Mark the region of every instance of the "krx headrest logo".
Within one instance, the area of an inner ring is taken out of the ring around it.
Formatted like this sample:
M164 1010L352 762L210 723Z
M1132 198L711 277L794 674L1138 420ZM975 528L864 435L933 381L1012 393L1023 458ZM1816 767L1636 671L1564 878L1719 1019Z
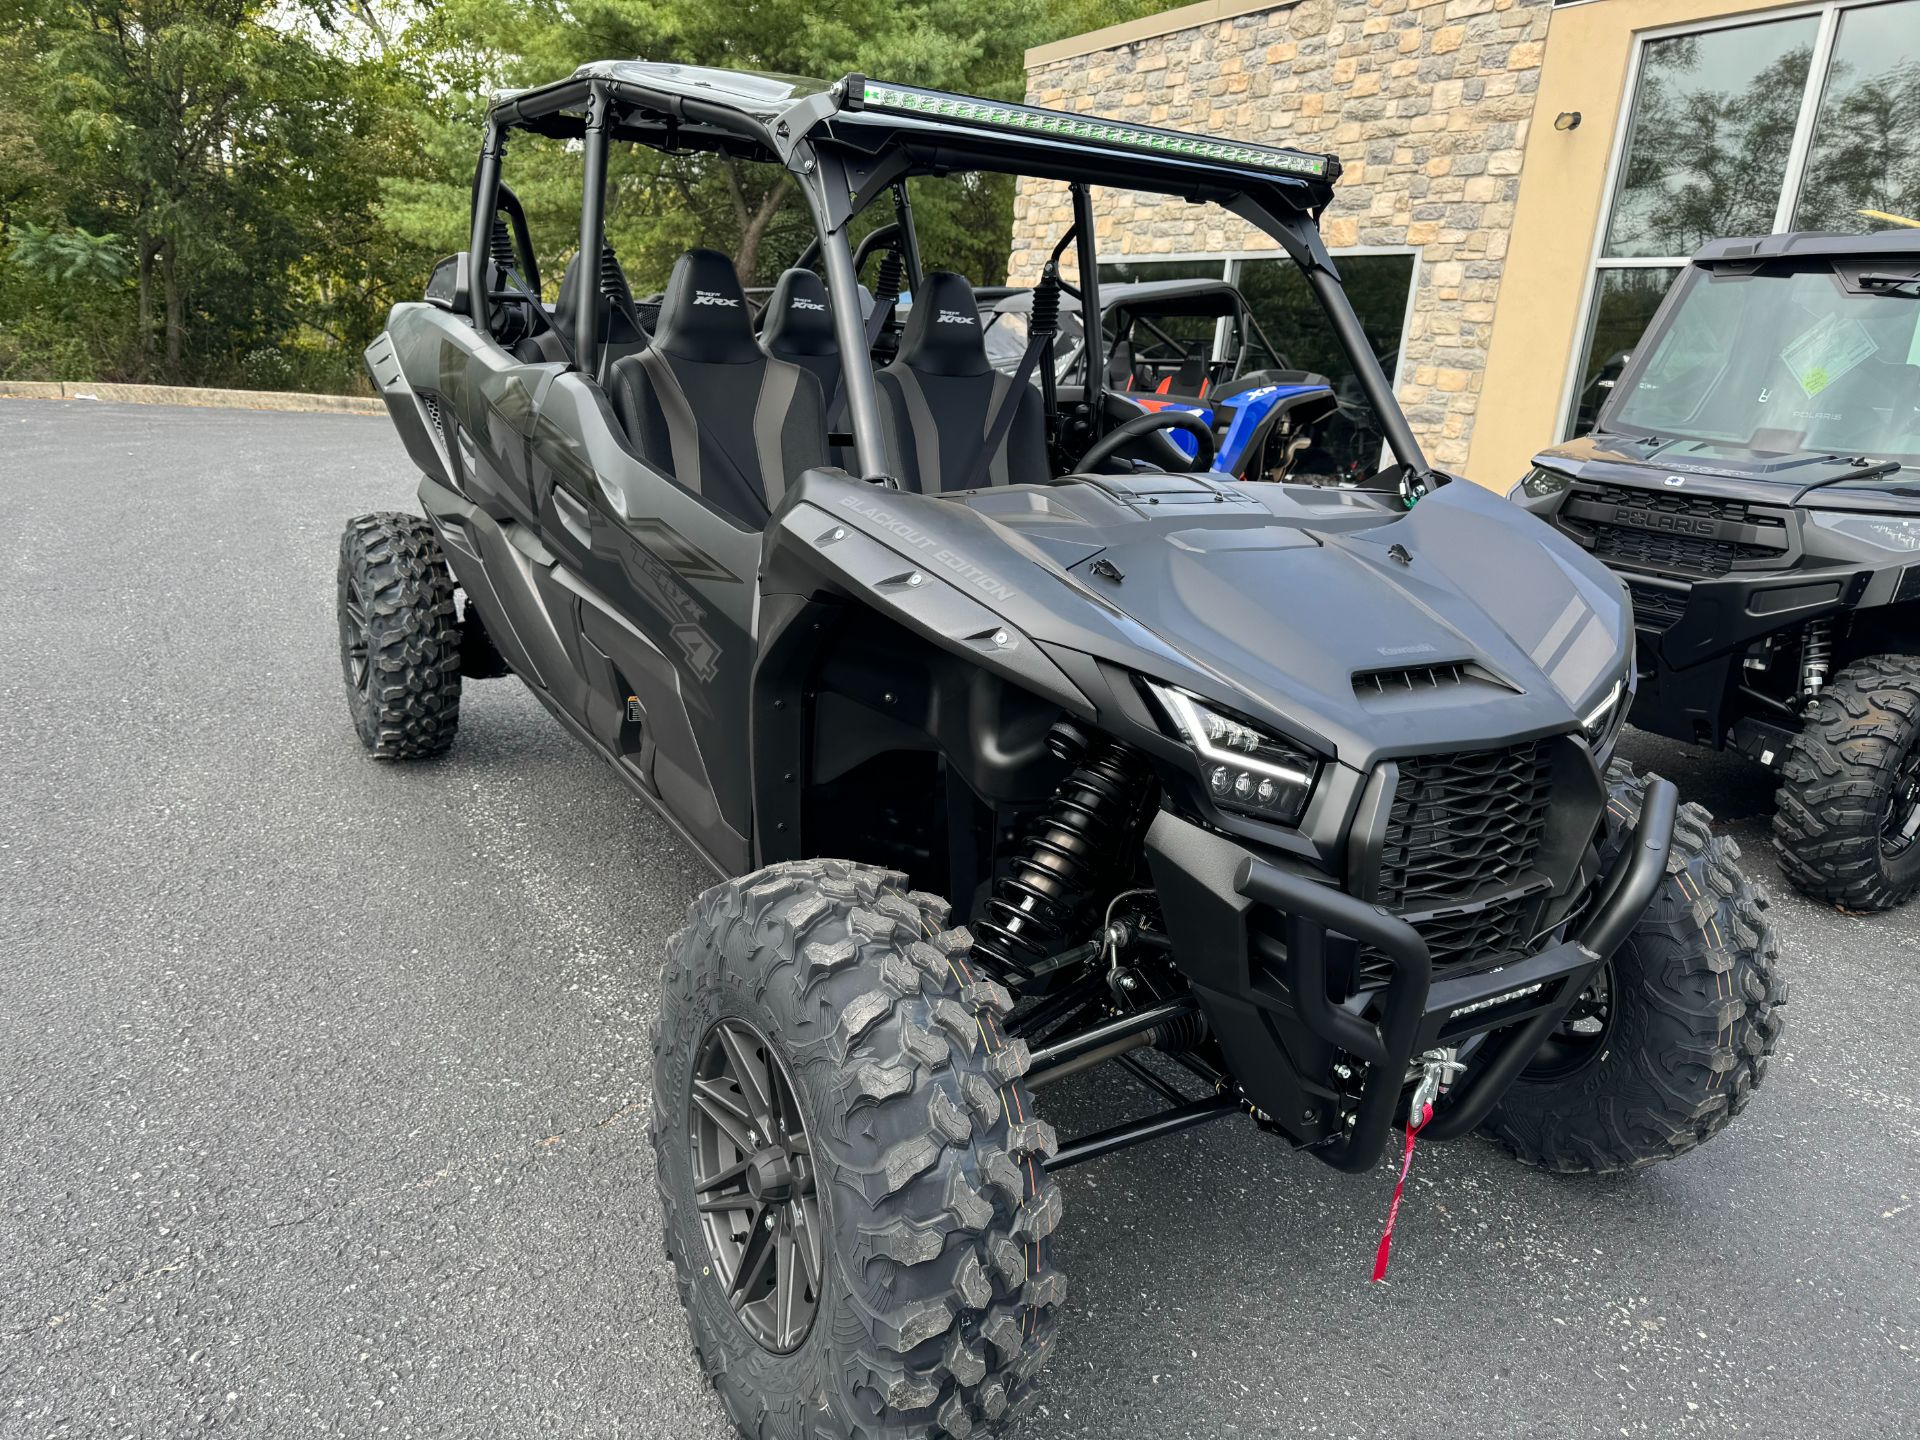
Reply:
M936 317L936 323L943 324L952 324L971 325L975 323L973 316L966 311L941 308Z
M707 290L697 290L693 302L694 306L718 306L738 308L739 299L718 292Z
M825 303L817 301L805 297L795 296L792 302L791 309L808 311L823 312L828 308Z

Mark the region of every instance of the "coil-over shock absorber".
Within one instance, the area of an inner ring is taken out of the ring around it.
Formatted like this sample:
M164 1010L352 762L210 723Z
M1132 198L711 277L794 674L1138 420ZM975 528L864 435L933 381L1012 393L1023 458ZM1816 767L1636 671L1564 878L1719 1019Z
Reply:
M1082 940L1098 917L1097 905L1127 879L1143 821L1152 811L1156 790L1149 765L1136 751L1106 736L1090 737L1077 726L1063 721L1049 736L1050 749L1074 766L1021 846L973 927L976 955L1004 978L1017 978L1040 962Z
M1832 621L1824 617L1806 623L1802 647L1800 687L1803 695L1810 698L1818 695L1823 688L1830 673L1833 652Z

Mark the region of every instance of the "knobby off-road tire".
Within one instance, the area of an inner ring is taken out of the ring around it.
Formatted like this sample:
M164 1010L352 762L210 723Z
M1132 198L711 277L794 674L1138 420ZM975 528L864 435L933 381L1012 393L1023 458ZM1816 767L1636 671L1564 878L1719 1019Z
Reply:
M1012 1006L1006 990L970 966L968 932L949 928L946 902L906 890L904 876L844 862L785 863L706 891L670 948L654 1042L653 1139L666 1242L701 1364L742 1436L862 1440L986 1434L1026 1404L1051 1341L1064 1284L1048 1253L1062 1203L1043 1166L1056 1143L1021 1079L1030 1061L1024 1041L1008 1039L1000 1023ZM823 1240L816 1312L804 1338L782 1355L756 1341L729 1303L695 1198L692 1089L705 1038L725 1018L765 1036L790 1082L808 1137Z
M1880 912L1904 904L1920 889L1920 835L1898 834L1916 794L1912 789L1920 775L1920 659L1894 655L1864 657L1841 669L1808 709L1801 732L1791 741L1782 764L1773 826L1775 846L1787 879L1806 894L1849 911Z
M394 760L423 759L445 753L456 736L461 688L462 643L452 580L430 522L421 516L381 511L350 520L341 539L337 584L341 658L349 711L362 742L376 758Z
M1603 999L1603 1012L1582 1035L1570 1024L1522 1075L1480 1128L1527 1164L1565 1173L1633 1170L1686 1152L1717 1133L1747 1106L1780 1036L1787 986L1779 974L1775 938L1763 915L1767 901L1739 870L1735 842L1712 833L1710 814L1697 804L1683 804L1677 814L1666 876L1644 916L1608 963L1592 996ZM1646 783L1620 761L1610 768L1605 858L1612 860L1638 820Z

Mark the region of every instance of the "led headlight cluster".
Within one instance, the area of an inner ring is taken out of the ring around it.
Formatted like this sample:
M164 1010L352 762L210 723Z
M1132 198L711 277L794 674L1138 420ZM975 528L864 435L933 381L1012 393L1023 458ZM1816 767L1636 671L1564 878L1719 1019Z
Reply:
M1622 673L1598 699L1582 718L1582 728L1592 751L1604 764L1624 724L1633 699L1633 680L1636 674L1637 642L1630 639L1626 664Z
M1295 824L1305 810L1318 768L1317 760L1299 747L1219 711L1185 692L1149 681L1149 687L1171 723L1196 754L1211 798L1219 808L1276 823Z
M1600 700L1582 720L1583 729L1590 740L1596 741L1606 734L1618 716L1620 699L1624 688L1624 680L1616 680Z
M1538 499L1546 498L1566 490L1572 484L1572 477L1564 473L1537 466L1533 467L1509 495L1513 499L1524 497Z
M1104 143L1138 151L1199 159L1275 172L1320 177L1327 175L1328 157L1227 141L1218 141L1167 130L1069 114L1038 108L864 80L859 93L864 107L927 115L994 128Z

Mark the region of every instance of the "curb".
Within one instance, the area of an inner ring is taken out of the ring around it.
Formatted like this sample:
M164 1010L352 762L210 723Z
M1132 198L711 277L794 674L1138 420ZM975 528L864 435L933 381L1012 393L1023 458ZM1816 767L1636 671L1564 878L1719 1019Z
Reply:
M155 404L272 411L385 415L386 404L378 398L306 393L107 383L15 381L0 380L0 399L91 400L112 403Z

